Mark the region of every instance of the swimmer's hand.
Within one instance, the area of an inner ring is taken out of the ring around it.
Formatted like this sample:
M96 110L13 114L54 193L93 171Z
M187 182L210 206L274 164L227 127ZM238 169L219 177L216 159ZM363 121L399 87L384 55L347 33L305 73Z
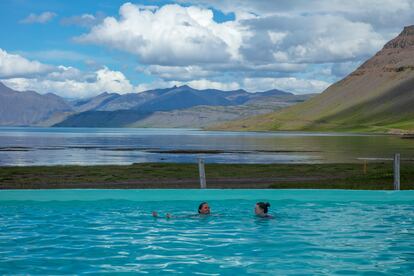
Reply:
M156 211L152 211L152 215L154 218L158 218L159 216L157 212ZM166 215L166 219L170 219L171 218L171 214L167 213Z

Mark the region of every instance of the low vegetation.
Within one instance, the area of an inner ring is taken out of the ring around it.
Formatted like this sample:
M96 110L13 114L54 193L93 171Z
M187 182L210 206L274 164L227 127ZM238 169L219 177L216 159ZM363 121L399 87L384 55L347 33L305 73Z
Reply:
M304 188L327 189L355 189L384 190L393 188L393 179L392 164L389 162L379 163L359 164L226 164L206 164L206 172L207 184L209 188ZM71 188L120 188L124 189L133 188L199 188L198 169L197 164L145 163L122 166L109 165L101 166L44 166L22 167L0 167L0 189L48 189ZM401 169L401 189L414 189L414 162L403 162Z

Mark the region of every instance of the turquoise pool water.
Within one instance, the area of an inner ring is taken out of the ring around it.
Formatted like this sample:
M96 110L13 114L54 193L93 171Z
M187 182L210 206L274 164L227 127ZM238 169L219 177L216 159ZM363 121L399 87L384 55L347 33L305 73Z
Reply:
M119 273L124 272L154 274L158 275L176 273L199 275L243 275L247 274L276 275L409 275L414 271L414 192L314 190L75 190L15 191L0 191L0 274L30 274ZM253 216L254 203L260 200L270 201L273 219L258 219ZM201 200L208 200L213 214L207 217L192 216ZM152 209L162 214L170 211L175 217L169 220L151 218Z

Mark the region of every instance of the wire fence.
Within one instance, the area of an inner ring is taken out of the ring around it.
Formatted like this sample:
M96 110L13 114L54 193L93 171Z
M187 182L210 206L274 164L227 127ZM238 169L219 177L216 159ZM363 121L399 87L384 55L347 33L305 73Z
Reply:
M278 164L252 166L252 167L240 165L228 165L226 170L220 169L220 165L214 164L204 164L203 160L199 158L200 184L200 188L232 188L236 182L238 187L275 188L319 188L346 189L389 190L414 189L414 159L401 158L401 154L396 154L392 157L388 158L358 158L355 163L347 164L292 164L288 165Z
M366 180L379 180L386 183L391 184L392 182L392 188L395 190L401 190L401 161L400 154L395 154L393 158L358 158L362 164L362 176L366 178Z

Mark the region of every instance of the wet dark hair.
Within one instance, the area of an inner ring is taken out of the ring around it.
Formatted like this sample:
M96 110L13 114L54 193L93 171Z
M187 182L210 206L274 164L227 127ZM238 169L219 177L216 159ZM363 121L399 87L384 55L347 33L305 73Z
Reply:
M200 203L200 204L198 208L198 213L200 213L201 208L202 210L203 205L208 204L207 202L204 202Z
M267 201L266 203L264 202L260 202L256 203L260 208L264 210L264 213L268 213L268 209L270 206L270 205Z

